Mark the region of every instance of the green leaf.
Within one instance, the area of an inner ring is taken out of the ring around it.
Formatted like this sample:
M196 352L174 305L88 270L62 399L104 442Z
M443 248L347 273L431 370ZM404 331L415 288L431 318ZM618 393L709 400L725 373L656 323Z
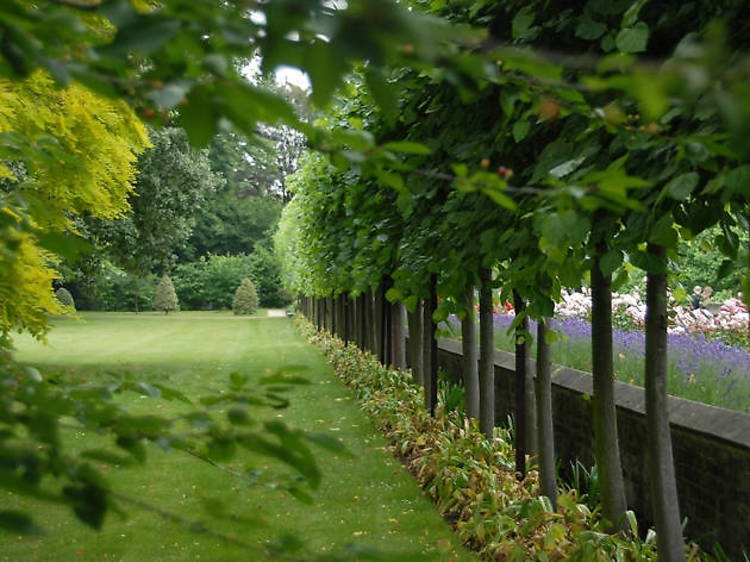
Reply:
M531 7L526 6L517 12L512 21L512 33L513 39L518 39L527 32L533 23L535 18L535 15Z
M742 165L727 172L725 179L724 186L728 193L741 195L750 192L750 165Z
M615 41L618 51L625 53L636 53L645 51L646 49L649 37L649 28L644 22L638 22L635 26L628 28L622 29L618 34Z
M674 178L665 186L665 190L668 196L676 200L686 200L699 183L699 175L695 172L690 172L678 176Z
M588 19L580 22L576 28L575 33L576 36L585 40L595 40L600 38L605 33L607 29L606 25L592 20L589 17Z
M394 141L386 143L381 147L387 150L406 154L423 155L429 155L433 152L430 148L422 144L410 141Z
M187 105L180 108L179 123L185 130L191 143L195 146L204 146L210 142L216 134L218 129L218 113L215 100L212 91L206 86L197 86L191 90L187 97Z
M322 39L306 46L304 57L304 68L309 74L312 87L312 99L315 105L321 108L326 106L341 82L342 76L348 69L345 57L338 56L333 47Z
M649 0L637 0L624 12L621 24L622 29L631 27L636 24L640 10L645 4Z
M388 124L393 124L397 118L398 112L398 98L394 91L396 86L388 83L385 79L382 72L379 68L368 67L365 76L367 85L375 101L382 111L385 119Z
M675 247L678 240L677 233L673 226L674 224L674 220L671 213L668 213L663 216L651 226L648 238L648 241L652 243L661 245L668 248Z
M623 262L623 252L617 249L613 249L601 256L599 266L603 275L608 276L612 275L621 265Z
M4 530L14 535L45 535L44 531L34 523L28 515L22 512L10 510L0 510L0 529Z
M151 53L159 48L171 39L180 29L181 25L180 20L173 18L163 18L152 15L141 15L134 21L118 28L117 33L113 42L98 51L105 56L119 57L130 52Z
M144 382L139 382L136 386L138 390L140 390L142 394L149 396L153 398L161 398L161 390L158 388L148 383Z
M526 120L515 121L515 123L513 126L512 132L515 142L520 142L525 139L529 132L530 132L531 126L530 122Z

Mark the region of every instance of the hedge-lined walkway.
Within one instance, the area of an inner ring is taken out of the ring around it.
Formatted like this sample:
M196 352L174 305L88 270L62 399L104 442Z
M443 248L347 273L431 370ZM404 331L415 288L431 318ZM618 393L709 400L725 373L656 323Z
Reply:
M122 503L129 516L125 519L109 512L102 531L96 533L74 520L69 511L24 503L4 492L3 505L30 508L50 534L39 538L0 536L0 560L257 560L268 546L268 538L291 532L304 542L308 552L326 553L349 544L380 549L388 560L397 559L395 553L405 554L407 559L468 560L472 558L402 466L386 451L384 440L354 402L319 352L303 341L288 318L235 319L218 313L180 313L173 315L83 313L82 321L57 320L46 347L25 338L17 338L18 358L39 365L43 370L64 369L67 375L94 379L104 372L130 371L140 379L166 383L193 397L223 385L233 370L258 378L285 366L305 366L299 373L313 383L292 390L290 408L262 414L282 419L294 427L326 432L341 439L353 456L347 457L323 450L315 451L323 476L321 487L313 493L313 505L305 505L282 491L255 486L183 453L166 453L150 448L146 468L126 469L112 467L106 471L114 489L183 516L206 521L209 527L259 547L252 553L204 534L193 534L179 525ZM277 464L242 453L230 463L238 472L253 466L268 475L279 468ZM128 398L136 408L165 415L181 405L147 398ZM68 441L95 439L95 436L70 433ZM205 517L206 509L223 516L218 519Z

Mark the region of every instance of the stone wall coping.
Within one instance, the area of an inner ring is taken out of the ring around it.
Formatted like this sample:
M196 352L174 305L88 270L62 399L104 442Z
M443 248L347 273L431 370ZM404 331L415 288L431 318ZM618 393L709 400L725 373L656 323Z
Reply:
M722 440L734 446L750 449L750 416L745 414L673 396L668 396L668 405L670 424L673 428L684 429ZM593 382L591 373L553 364L552 380L553 384L582 394L591 395L593 391ZM645 392L643 388L622 382L616 381L615 386L616 407L629 410L645 416ZM494 358L495 366L511 371L515 371L515 359L514 354L495 349ZM462 355L462 345L460 341L445 339L439 339L438 345L439 349L458 355ZM529 359L531 372L535 374L535 360Z

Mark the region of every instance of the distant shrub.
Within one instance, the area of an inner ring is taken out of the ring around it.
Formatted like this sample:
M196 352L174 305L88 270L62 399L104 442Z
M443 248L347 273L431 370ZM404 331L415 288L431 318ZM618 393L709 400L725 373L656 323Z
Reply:
M232 307L235 315L247 315L255 313L258 307L259 301L257 293L253 284L248 278L244 278L236 290L234 295Z
M169 311L175 311L179 310L178 300L172 280L168 275L164 275L161 280L156 290L153 302L153 308L156 310L163 310L167 315Z
M57 290L55 294L58 301L62 304L71 308L75 309L75 302L70 292L62 287Z

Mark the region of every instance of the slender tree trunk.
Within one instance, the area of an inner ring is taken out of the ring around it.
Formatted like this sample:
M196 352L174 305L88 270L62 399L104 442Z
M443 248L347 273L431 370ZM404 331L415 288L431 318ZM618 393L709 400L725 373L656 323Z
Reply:
M382 284L375 290L374 304L375 334L376 338L374 352L383 365L385 360L383 351L384 347L384 333L383 314L384 310L383 301L383 293Z
M516 473L519 479L525 478L526 472L527 434L531 429L528 425L528 416L526 400L528 362L526 336L522 333L528 330L528 320L526 316L516 328L515 335L515 456ZM513 294L515 312L517 316L525 313L525 303L514 289Z
M535 404L534 381L529 365L529 348L528 344L529 324L528 318L525 314L526 310L526 301L514 290L514 307L517 315L524 315L521 321L516 328L515 360L516 372L516 469L522 478L526 476L526 455L535 455L537 450L536 408Z
M405 309L403 303L397 302L392 304L392 319L393 347L392 351L394 367L398 370L404 370L407 368L406 361L405 328L404 321Z
M659 560L665 562L683 562L685 558L674 465L667 399L667 306L666 253L664 246L648 244L648 252L657 259L664 269L660 273L647 273L647 290L645 380L648 459L651 499L656 527Z
M462 365L464 386L466 393L466 411L468 416L472 418L479 418L480 410L480 403L478 360L476 333L476 322L474 312L474 284L468 283L465 288L465 302L467 310L461 324L462 338Z
M555 453L551 385L551 370L550 347L547 341L547 328L548 318L539 318L537 332L536 389L537 429L538 441L538 458L540 477L541 493L547 497L556 511L557 485L555 471Z
M379 332L377 319L378 315L376 311L376 293L372 289L369 291L367 304L369 320L368 323L368 329L370 333L369 346L370 351L373 355L378 356L378 349L377 345Z
M479 293L480 317L479 381L480 395L480 430L489 440L493 437L495 418L494 358L494 323L491 281L493 276L490 268L481 268L480 273L481 284Z
M338 307L337 296L333 295L329 297L330 311L330 331L333 336L338 336Z
M601 244L597 249L591 271L592 307L592 356L594 428L594 446L596 459L598 466L603 517L608 521L611 530L627 528L625 513L627 508L619 449L614 382L613 359L611 295L611 275L605 276L600 269L600 259L607 249Z
M357 308L356 312L357 324L357 336L359 349L363 351L366 349L366 339L367 335L366 326L365 299L365 293L358 295L356 304Z
M410 352L409 361L409 365L412 371L414 381L424 388L424 369L423 371L424 360L423 341L424 343L423 330L424 311L422 301L419 301L416 306L415 311L408 313L409 335L409 346Z
M321 298L317 297L315 299L316 318L316 322L318 331L322 331L323 327L323 302Z
M433 315L437 307L437 274L432 274L430 278L429 298L425 301L424 312L423 339L424 351L424 377L425 407L433 417L437 403L437 374L438 370L437 359L437 349L436 326L433 320Z
M391 284L390 277L384 280L382 304L383 326L383 364L387 366L392 366L393 362L393 340L392 319L393 311L392 304L384 297Z
M134 306L135 308L135 314L138 314L139 312L139 296L137 291L134 296L135 296Z
M343 331L344 341L347 346L350 340L351 320L351 303L349 294L347 293L342 294L343 324L344 326Z

